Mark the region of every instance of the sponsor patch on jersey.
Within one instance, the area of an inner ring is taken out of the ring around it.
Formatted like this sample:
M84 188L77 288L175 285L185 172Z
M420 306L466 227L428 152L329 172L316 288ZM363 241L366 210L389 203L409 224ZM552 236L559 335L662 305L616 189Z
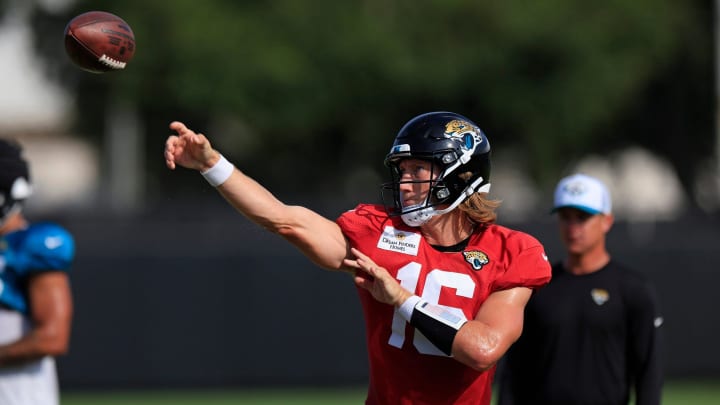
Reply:
M416 256L418 252L421 236L419 233L415 233L398 230L391 226L386 226L378 241L377 246L378 248L391 251Z
M464 257L466 262L468 262L475 271L481 270L483 266L489 263L489 259L486 253L478 250L473 250L471 251L463 251L462 253Z
M591 290L591 296L593 300L596 304L600 306L607 302L609 299L609 294L607 290L598 288L595 288Z

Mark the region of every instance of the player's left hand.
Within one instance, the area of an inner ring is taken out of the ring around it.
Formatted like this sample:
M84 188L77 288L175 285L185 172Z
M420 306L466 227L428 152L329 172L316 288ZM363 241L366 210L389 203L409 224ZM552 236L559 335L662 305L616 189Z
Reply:
M170 135L166 141L164 155L167 167L173 170L178 165L191 169L204 171L212 167L220 158L219 153L213 149L207 137L188 128L182 122L174 121L169 125L172 130L176 131L177 135Z
M405 290L393 276L384 268L379 266L370 258L355 248L351 248L351 252L357 259L344 259L344 265L357 270L354 279L356 285L370 292L373 297L380 302L396 306L400 305L408 298L412 295L409 291Z

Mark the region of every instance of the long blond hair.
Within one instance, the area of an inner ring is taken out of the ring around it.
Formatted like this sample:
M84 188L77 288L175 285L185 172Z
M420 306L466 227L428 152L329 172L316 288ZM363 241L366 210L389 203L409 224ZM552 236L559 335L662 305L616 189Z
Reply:
M497 217L497 213L495 211L501 204L502 200L496 200L488 198L488 193L482 192L473 194L457 207L458 209L465 213L472 221L480 225L488 225L494 223Z

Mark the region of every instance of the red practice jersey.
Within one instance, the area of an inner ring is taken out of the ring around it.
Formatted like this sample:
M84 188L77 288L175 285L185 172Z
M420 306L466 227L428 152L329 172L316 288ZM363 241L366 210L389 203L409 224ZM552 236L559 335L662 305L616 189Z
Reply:
M486 298L494 292L521 286L535 288L542 286L550 280L551 270L542 245L530 235L494 224L476 229L464 250L457 252L441 252L430 246L421 236L418 229L405 225L399 217L388 217L382 206L362 204L340 216L337 221L351 245L367 255L397 279L403 287L433 304L439 305L466 319L473 319ZM444 354L400 316L393 306L378 302L366 290L358 288L365 318L367 346L369 355L370 375L367 404L434 404L490 404L491 386L495 368L480 373Z

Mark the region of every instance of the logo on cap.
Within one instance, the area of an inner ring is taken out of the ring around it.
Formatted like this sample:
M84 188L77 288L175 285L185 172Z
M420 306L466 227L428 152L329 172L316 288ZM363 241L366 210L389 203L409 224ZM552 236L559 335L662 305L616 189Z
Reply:
M564 187L564 191L568 194L572 196L578 196L583 194L587 192L587 188L582 182L576 181L575 182L571 182L565 185Z
M582 174L577 174L564 178L560 181L556 189L554 203L553 212L563 207L574 208L593 214L598 214L603 213L608 215L611 211L611 204L609 192L603 183L598 179Z

